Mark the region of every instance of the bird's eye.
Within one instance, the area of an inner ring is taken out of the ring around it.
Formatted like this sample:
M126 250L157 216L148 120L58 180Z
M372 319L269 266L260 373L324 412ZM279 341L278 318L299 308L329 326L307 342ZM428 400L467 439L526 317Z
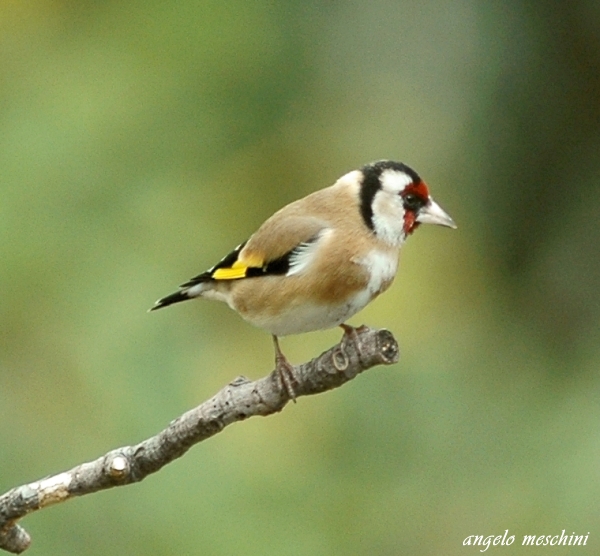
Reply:
M404 205L407 209L415 211L421 207L423 203L420 197L415 194L409 193L403 197Z

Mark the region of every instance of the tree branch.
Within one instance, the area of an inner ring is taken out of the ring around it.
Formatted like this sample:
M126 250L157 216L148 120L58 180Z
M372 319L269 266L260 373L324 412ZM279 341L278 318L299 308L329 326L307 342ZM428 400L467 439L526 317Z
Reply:
M32 538L17 522L28 514L45 507L96 491L138 482L184 454L190 447L216 434L232 423L256 415L266 416L280 411L291 399L278 371L274 371L265 377L253 382L241 376L226 386L210 399L174 420L160 433L136 445L118 448L91 462L81 464L68 471L31 483L14 488L0 497L0 548L13 553L21 553L29 547ZM340 343L309 362L293 367L292 379L294 397L316 394L339 387L365 370L377 365L396 363L399 357L398 345L392 334L386 330L375 330L362 326L357 329L347 329Z

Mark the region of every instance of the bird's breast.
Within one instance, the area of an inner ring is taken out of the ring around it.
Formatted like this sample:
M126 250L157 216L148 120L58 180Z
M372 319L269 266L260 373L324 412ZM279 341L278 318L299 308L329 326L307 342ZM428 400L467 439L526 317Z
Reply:
M363 265L366 270L369 277L368 283L366 287L366 291L371 294L371 299L386 290L391 284L397 272L398 266L398 253L394 250L372 250L356 262Z

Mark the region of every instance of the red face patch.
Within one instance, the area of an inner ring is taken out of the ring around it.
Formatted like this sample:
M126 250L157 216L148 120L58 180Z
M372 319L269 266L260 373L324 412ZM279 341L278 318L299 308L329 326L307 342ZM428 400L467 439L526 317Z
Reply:
M419 224L416 220L416 214L412 211L406 211L404 217L404 223L403 230L407 236L413 233L413 231L417 228Z
M405 202L404 224L403 228L406 235L411 235L420 223L416 221L418 210L429 202L429 194L427 186L422 180L421 182L408 184L401 194Z
M429 193L427 185L421 180L418 184L412 183L406 186L402 192L403 197L410 194L416 195L418 197L426 204L429 198Z

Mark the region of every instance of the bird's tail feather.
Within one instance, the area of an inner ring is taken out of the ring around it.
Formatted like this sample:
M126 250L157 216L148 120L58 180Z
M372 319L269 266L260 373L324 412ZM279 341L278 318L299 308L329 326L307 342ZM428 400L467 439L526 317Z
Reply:
M155 305L148 310L153 311L170 305L176 303L184 301L191 299L195 297L194 295L189 295L188 290L181 290L166 296L156 301Z

